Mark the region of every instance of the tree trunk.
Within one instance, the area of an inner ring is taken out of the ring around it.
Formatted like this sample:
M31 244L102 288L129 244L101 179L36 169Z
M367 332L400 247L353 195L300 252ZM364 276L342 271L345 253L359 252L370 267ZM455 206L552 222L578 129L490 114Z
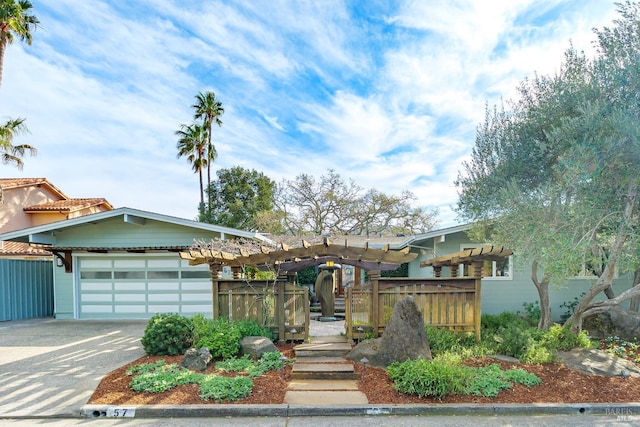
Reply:
M0 34L0 86L2 82L3 72L3 67L5 52L7 44L7 42L6 35L2 34L1 36Z
M640 296L636 296L631 299L630 304L630 310L637 312L638 312L640 305ZM633 287L640 287L640 267L638 267L635 272L633 283Z
M626 241L633 229L632 225L635 221L634 217L638 192L638 188L634 183L630 184L625 198L626 202L622 221L617 230L614 241L610 249L608 261L602 273L594 285L590 288L576 308L574 312L564 324L570 326L573 333L578 334L582 327L582 320L585 313L590 307L591 301L601 292L611 286L618 259L622 252ZM608 300L609 302L617 300L616 298Z
M549 283L550 279L548 275L544 273L542 280L538 280L538 263L535 259L532 264L531 273L531 278L538 292L540 301L540 319L538 325L539 330L550 328L553 322L550 304L549 291Z

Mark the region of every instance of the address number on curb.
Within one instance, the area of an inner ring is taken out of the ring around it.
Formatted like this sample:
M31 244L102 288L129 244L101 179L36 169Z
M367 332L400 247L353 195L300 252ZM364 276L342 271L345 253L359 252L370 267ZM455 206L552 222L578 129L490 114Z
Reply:
M135 408L119 407L111 407L106 410L106 417L113 417L117 418L130 417L135 417Z

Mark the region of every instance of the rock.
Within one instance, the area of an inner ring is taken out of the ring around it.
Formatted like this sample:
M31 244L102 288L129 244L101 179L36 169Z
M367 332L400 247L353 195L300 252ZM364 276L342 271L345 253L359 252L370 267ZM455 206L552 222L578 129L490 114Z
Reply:
M640 377L640 370L634 362L624 359L602 350L594 349L577 348L567 352L559 351L557 355L558 360L570 369L589 374L603 375L612 377L623 376Z
M424 327L424 322L422 314L419 310L414 298L406 297L396 303L389 321L382 337L372 340L367 340L360 343L347 355L347 359L360 362L363 357L367 357L369 365L384 368L395 362L403 362L410 359L432 359Z
M608 311L587 317L583 321L583 328L589 332L589 335L595 338L606 338L610 336L617 336L626 340L631 341L635 338L640 337L640 313L634 312L619 306L613 306Z
M204 347L199 349L191 348L187 352L179 365L183 367L191 370L202 371L206 370L212 360L212 356L208 348Z
M335 313L335 292L332 272L325 270L323 270L318 276L316 280L314 288L315 288L316 294L321 306L322 317L333 317Z
M240 344L240 353L243 355L249 355L252 359L256 360L260 358L263 353L270 352L277 352L278 350L271 340L265 337L259 336L248 336L241 339Z

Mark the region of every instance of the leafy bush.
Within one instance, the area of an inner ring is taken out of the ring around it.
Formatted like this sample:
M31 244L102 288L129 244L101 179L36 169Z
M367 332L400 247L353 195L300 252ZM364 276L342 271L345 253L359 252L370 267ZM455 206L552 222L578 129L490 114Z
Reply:
M199 383L205 375L200 373L196 373L187 369L180 367L176 364L163 365L163 364L147 371L148 366L141 369L146 372L140 373L133 378L130 384L130 388L137 392L161 393L177 386L187 384Z
M483 314L481 318L481 329L482 335L492 335L496 333L501 329L511 326L517 326L524 329L529 327L526 321L512 312L505 311L497 315L487 314Z
M436 359L432 361L420 359L391 364L387 369L390 378L394 383L394 387L398 392L417 395L421 397L428 396L440 399L449 394L472 394L478 396L495 397L500 391L511 388L513 383L518 383L527 386L537 385L541 382L538 377L521 369L515 369L503 371L497 363L486 367L478 368L463 366Z
M541 384L541 379L534 374L528 372L520 368L513 368L506 371L502 371L501 375L504 379L508 381L526 386L535 386Z
M472 378L469 382L468 386L464 389L464 394L471 394L477 396L494 397L498 395L500 391L505 390L510 388L512 384L502 378L502 371L499 365L493 364L489 366L475 369L469 367L469 372L472 373Z
M262 336L267 338L272 341L274 338L272 333L269 329L258 324L256 320L251 319L249 320L244 320L237 323L240 332L241 338L249 336Z
M494 348L497 353L518 358L520 359L524 354L528 348L534 344L534 341L531 335L531 328L522 326L522 324L514 323L500 328L493 336L493 340L495 341Z
M194 340L193 333L193 322L188 318L178 314L168 313L154 315L149 321L146 328L141 342L145 351L149 355L175 355L184 354L186 350L192 346Z
M259 360L253 361L246 355L240 358L230 358L216 363L215 368L222 371L229 372L245 372L252 378L260 376L270 370L277 370L283 368L284 362L281 358L282 354L279 352L268 352L263 354Z
M165 365L165 360L161 359L153 363L145 363L138 365L134 365L128 368L125 373L129 376L136 374L148 373L156 369Z
M541 309L538 301L534 301L536 302L530 303L526 302L522 304L523 308L523 312L518 311L516 314L523 317L528 322L530 326L537 326L540 320L541 314Z
M229 377L209 375L200 382L200 398L204 400L215 400L216 402L227 401L234 401L249 396L253 387L253 382L250 378L242 376L234 377Z
M574 312L579 303L580 303L586 294L584 291L579 296L575 297L570 301L563 302L560 306L561 308L565 308L565 312L561 316L562 321L566 321Z
M395 362L387 367L387 372L390 378L394 383L394 387L398 392L408 394L414 394L421 397L428 396L440 399L449 394L459 394L463 392L465 388L465 384L468 379L468 371L462 367L437 360L431 361L423 359L409 360L401 363Z
M229 321L225 318L221 317L214 320L205 318L202 314L196 314L193 319L195 342L195 347L200 348L204 347L208 348L211 354L214 359L226 359L234 356L238 354L240 347L239 342L241 338L240 330L236 322Z
M545 331L541 331L541 335L538 339L541 344L551 350L556 350L567 351L577 347L591 348L592 344L591 341L586 331L582 330L577 336L573 334L568 326L564 326L557 324L555 324Z
M429 346L433 356L464 347L469 347L475 345L475 337L467 333L448 330L449 329L437 328L426 324L425 330Z

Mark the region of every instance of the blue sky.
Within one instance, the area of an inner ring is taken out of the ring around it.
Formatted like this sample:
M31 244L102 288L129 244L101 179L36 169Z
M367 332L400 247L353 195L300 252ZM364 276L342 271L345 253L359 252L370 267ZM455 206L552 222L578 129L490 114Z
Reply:
M594 28L610 25L615 16L615 4L605 0L532 0L314 1L110 0L33 0L35 13L41 21L30 47L16 41L6 52L0 99L0 119L26 117L30 133L13 141L36 146L39 155L25 158L24 170L1 165L1 177L45 177L71 197L104 197L117 207L124 206L192 219L197 215L199 181L184 158L176 159L176 129L192 120L194 96L201 91L213 91L225 108L222 127L215 129L214 140L219 157L213 169L241 166L260 171L274 180L292 179L303 172L319 177L331 168L365 188L375 188L393 195L409 188L422 206L440 208L440 226L454 225L457 193L453 183L464 160L470 155L477 125L483 120L485 107L513 97L518 82L529 75L554 73L571 41L577 49L590 52Z

